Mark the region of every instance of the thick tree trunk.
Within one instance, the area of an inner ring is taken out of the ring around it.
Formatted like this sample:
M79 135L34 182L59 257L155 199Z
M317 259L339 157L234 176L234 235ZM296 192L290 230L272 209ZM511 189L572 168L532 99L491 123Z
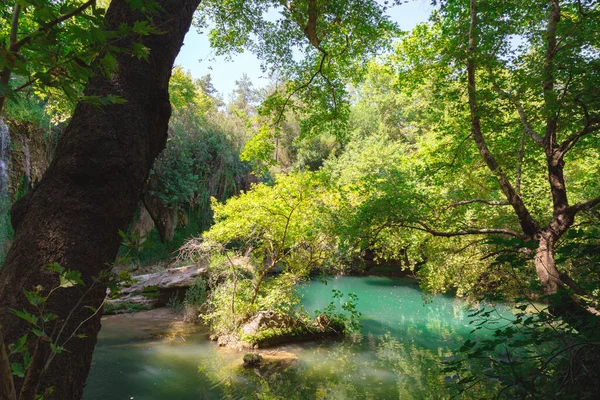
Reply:
M551 233L545 232L540 235L538 248L537 248L534 260L536 271L541 284L543 285L545 294L549 295L557 293L559 289L563 287L563 285L560 279L560 275L555 262L555 240Z
M95 276L106 270L115 257L120 243L118 231L126 229L136 208L153 161L165 145L170 111L168 84L172 66L200 0L158 0L162 10L152 18L152 23L166 33L143 38L143 44L150 49L149 60L143 60L123 54L118 55L118 69L109 79L98 72L90 81L85 92L88 96L118 95L127 100L124 104L107 106L100 110L86 103L79 104L57 147L55 158L34 191L16 204L12 213L16 232L14 241L0 275L0 318L6 343L13 343L30 330L31 326L11 313L9 309L31 309L22 291L41 284L45 291L57 284L57 277L43 269L44 264L57 263L68 269L80 271L89 289ZM81 398L100 324L100 314L96 314L78 330L87 337L73 339L66 344L67 352L58 355L42 379L40 391L54 385L52 398L63 400ZM53 294L46 306L48 311L58 315L57 320L45 330L50 335L65 327L57 344L62 344L84 319L93 313L83 306L101 306L106 288L97 283L80 304L83 292L80 288L61 289ZM107 16L110 25L116 29L120 24L131 24L144 17L133 11L127 0L112 0Z

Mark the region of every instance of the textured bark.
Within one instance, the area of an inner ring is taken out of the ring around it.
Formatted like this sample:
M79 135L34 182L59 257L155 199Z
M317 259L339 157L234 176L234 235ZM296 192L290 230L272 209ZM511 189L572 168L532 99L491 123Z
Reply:
M537 248L534 260L537 275L544 288L546 294L556 294L560 288L565 288L560 278L560 275L555 262L555 241L552 234L546 232L546 233L540 235L538 248Z
M55 262L68 269L80 271L87 287L91 287L92 279L104 271L115 258L120 242L118 231L126 229L135 211L152 163L165 144L170 113L168 86L172 66L200 0L159 0L162 11L152 17L152 23L166 33L143 38L143 42L150 50L149 60L142 60L123 54L118 55L118 69L109 79L98 72L92 77L85 90L87 96L119 95L128 101L123 104L107 106L100 110L83 103L78 105L68 126L60 139L53 161L35 190L18 203L12 213L16 234L0 276L0 321L4 324L5 343L12 343L31 329L28 324L11 313L9 309L31 309L22 291L41 284L46 291L57 284L57 275L46 271L43 266ZM83 293L80 288L61 289L52 296L46 306L47 310L59 315L54 327L47 327L47 333L64 332L57 342L61 345L85 318L91 317L77 332L85 334L86 338L74 338L66 344L67 352L58 354L42 378L40 391L54 385L53 399L79 399L82 395L100 325L100 312L92 317L92 311L82 306L101 306L106 288L97 283L81 301ZM115 28L123 23L132 24L143 17L132 10L127 0L112 0L107 16L108 23Z

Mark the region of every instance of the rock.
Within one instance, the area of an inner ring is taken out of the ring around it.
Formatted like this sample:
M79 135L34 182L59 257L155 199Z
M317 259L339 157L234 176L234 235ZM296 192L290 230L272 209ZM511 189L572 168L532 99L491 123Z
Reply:
M262 351L259 352L255 351L254 352L245 354L243 358L243 362L242 366L245 368L255 368L255 371L270 374L282 371L292 366L296 362L298 361L298 356L292 353L283 351L272 351L268 352Z
M260 354L256 353L248 353L243 356L243 365L246 367L250 367L259 365L264 359L263 358Z
M137 238L138 242L137 244L140 245L145 241L147 236L154 227L154 222L151 216L147 210L143 203L140 203L139 209L139 213L138 217L133 224L131 230L131 238Z
M298 323L293 317L285 315L279 314L273 311L258 311L247 323L243 325L243 333L246 335L254 335L263 329L272 328L288 328L295 327Z
M176 210L165 205L157 198L147 193L142 199L144 205L151 217L159 233L160 238L163 243L169 242L173 240L175 230L177 226L178 219ZM154 181L151 179L150 187L152 187Z
M321 314L316 318L315 323L320 332L324 332L325 331L329 328L331 323L331 319L325 314Z
M131 277L135 283L128 287L121 287L118 298L109 300L106 302L114 308L118 308L122 305L135 305L144 306L150 308L155 308L166 304L170 297L174 294L182 297L186 289L193 285L197 277L205 275L207 271L206 266L199 266L191 265L178 268L173 268L160 272L135 276Z

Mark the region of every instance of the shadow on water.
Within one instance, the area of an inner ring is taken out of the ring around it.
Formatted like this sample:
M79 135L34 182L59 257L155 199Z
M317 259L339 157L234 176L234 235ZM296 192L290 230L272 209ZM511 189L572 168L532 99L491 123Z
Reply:
M340 340L330 340L282 346L276 350L296 354L299 359L287 368L246 369L241 366L243 353L219 348L206 338L206 332L200 329L184 337L175 335L158 339L149 334L153 323L145 325L131 319L105 320L84 395L84 400L129 399L244 399L249 398L272 399L425 399L450 398L453 393L445 380L441 359L447 356L469 336L470 329L464 305L460 300L436 297L424 305L421 293L403 279L342 277L325 284L314 282L305 288L304 306L310 311L332 302L331 289L356 292L359 297L359 310L363 314L361 331ZM482 388L481 398L488 398L494 387Z

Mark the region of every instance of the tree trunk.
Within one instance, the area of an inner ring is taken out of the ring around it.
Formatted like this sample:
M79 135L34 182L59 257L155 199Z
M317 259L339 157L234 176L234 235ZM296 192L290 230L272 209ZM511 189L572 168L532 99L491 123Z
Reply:
M118 231L126 229L135 211L152 163L165 144L170 113L168 86L172 66L200 0L158 0L162 10L152 17L152 24L166 33L143 38L143 44L150 49L149 60L142 60L122 53L117 56L118 70L107 77L98 71L90 80L84 93L89 96L103 96L114 94L126 99L126 103L106 106L101 111L87 103L79 103L68 126L60 139L54 159L35 190L17 203L12 211L15 238L0 274L0 319L3 325L6 344L13 343L30 330L31 326L11 313L10 309L26 309L35 314L22 292L40 284L46 291L57 284L57 276L45 270L44 265L56 262L65 268L80 271L88 289L98 274L107 269L116 256L120 242ZM79 399L82 395L100 325L100 312L85 323L78 332L87 336L71 340L66 346L68 351L56 356L50 368L41 379L40 391L54 385L53 399ZM64 333L57 343L62 344L84 319L93 313L83 306L100 306L105 295L105 286L97 284L79 305L83 293L78 287L56 291L46 305L47 311L57 314L58 318L46 330L49 335L64 327ZM134 11L127 0L112 0L106 19L114 29L123 24L131 25L143 15Z
M547 295L551 295L557 293L559 289L563 287L555 261L555 240L551 233L545 232L540 234L538 249L537 248L534 260L536 271L539 279L544 288L544 293Z

